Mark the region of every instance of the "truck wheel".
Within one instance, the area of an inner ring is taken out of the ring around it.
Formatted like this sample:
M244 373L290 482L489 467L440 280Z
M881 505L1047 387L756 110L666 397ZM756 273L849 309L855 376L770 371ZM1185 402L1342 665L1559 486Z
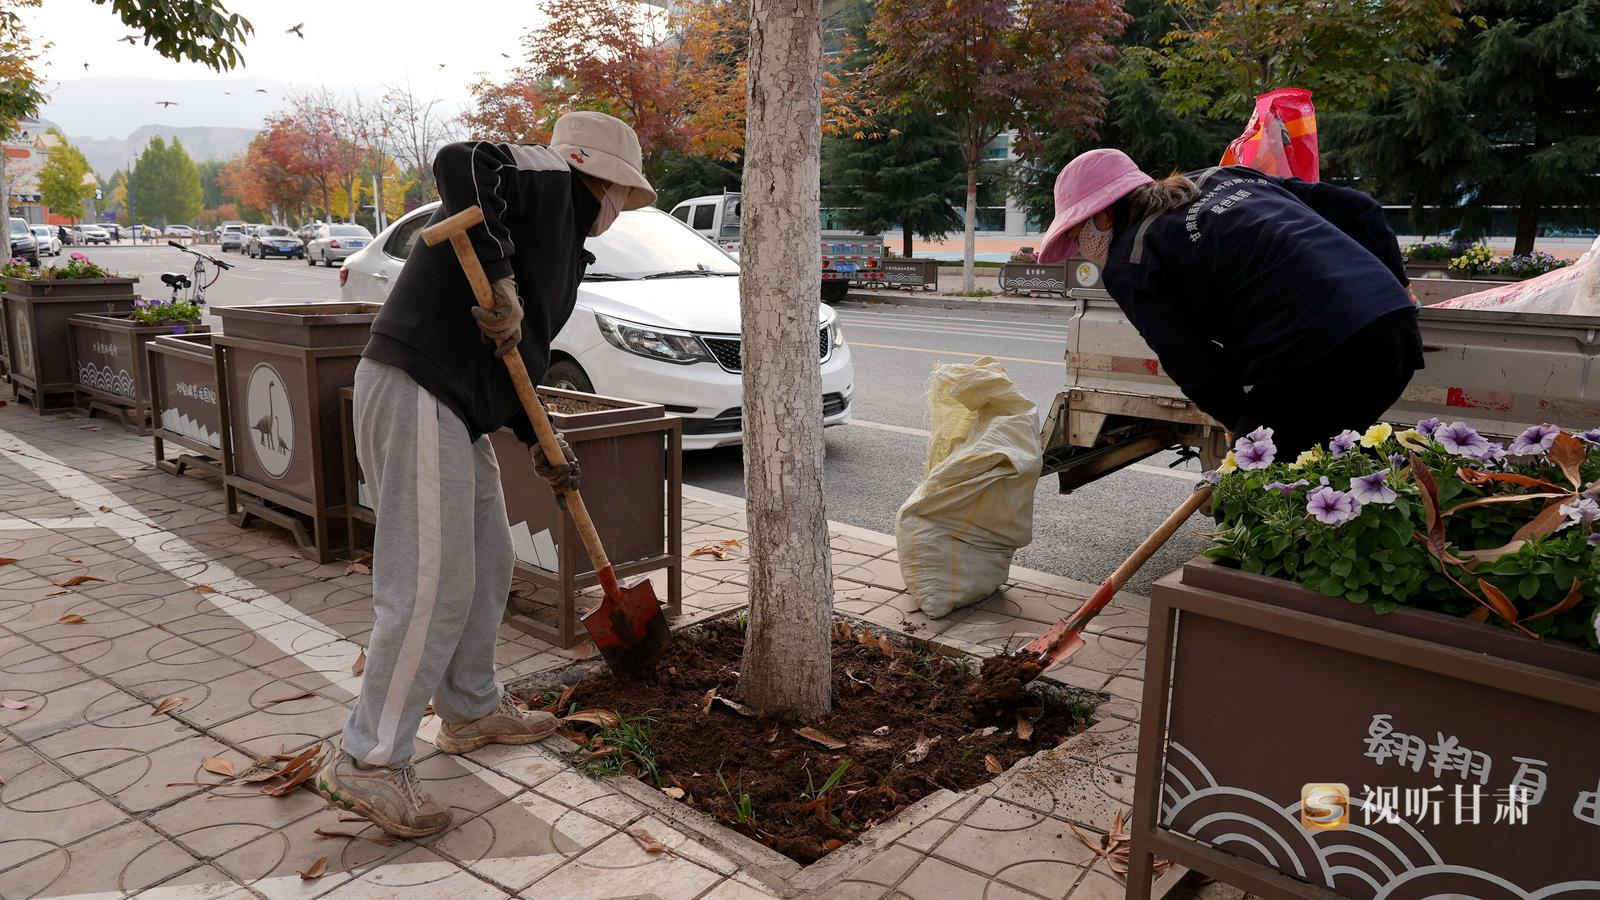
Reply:
M832 305L843 301L847 298L849 286L848 282L843 280L828 280L821 283L821 298L823 302Z
M549 367L540 383L544 386L593 394L593 386L588 376L578 364L570 360L559 360Z

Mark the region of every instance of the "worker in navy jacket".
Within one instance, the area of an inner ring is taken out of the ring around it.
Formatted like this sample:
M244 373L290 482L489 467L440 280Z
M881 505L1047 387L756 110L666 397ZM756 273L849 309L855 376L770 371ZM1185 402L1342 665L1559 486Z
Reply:
M1397 241L1375 200L1356 190L1270 176L1243 166L1220 167L1154 181L1118 150L1102 149L1082 154L1064 169L1055 185L1057 214L1040 250L1041 263L1078 256L1102 266L1106 289L1159 358L1162 368L1198 407L1239 436L1262 426L1272 428L1279 458L1304 450L1345 430L1367 428L1395 402L1423 362L1417 318Z

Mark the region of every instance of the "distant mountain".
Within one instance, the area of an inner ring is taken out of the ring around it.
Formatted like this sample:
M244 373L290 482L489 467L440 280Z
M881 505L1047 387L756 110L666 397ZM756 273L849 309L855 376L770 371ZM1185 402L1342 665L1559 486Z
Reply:
M159 135L166 141L179 140L191 158L198 162L209 160L227 160L243 154L256 133L256 129L228 127L143 125L136 129L126 138L82 138L68 133L69 141L82 151L97 175L107 178L115 169L124 167L140 153L154 136Z

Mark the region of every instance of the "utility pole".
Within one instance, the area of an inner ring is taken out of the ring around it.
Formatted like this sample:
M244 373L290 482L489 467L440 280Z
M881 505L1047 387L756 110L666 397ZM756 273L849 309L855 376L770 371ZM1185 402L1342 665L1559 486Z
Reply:
M127 180L125 192L128 210L129 224L133 244L137 244L138 235L137 224L134 212L132 189L132 163L131 158L127 163Z

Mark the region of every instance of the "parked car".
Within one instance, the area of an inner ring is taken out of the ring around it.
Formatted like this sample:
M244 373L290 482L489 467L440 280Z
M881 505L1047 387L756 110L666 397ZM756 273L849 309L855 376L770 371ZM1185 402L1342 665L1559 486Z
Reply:
M230 249L238 250L242 252L245 240L243 223L228 223L221 227L219 242L221 251L226 252Z
M342 261L372 242L373 236L365 227L357 224L327 224L318 226L314 236L305 245L308 265L314 265L320 260L325 266L333 267L336 261Z
M197 234L196 229L190 226L183 224L170 224L164 229L163 236L193 239Z
M80 225L78 229L84 244L102 244L109 245L112 240L110 233L100 226L92 224Z
M40 264L39 246L31 230L31 226L23 219L19 217L11 217L9 221L10 235L10 258L26 260L32 267L38 268Z
M113 241L120 241L124 237L123 230L123 226L116 223L107 223L102 226L108 233Z
M319 228L326 224L320 221L314 221L312 222L303 224L296 232L297 236L305 243L309 244L312 239L314 239Z
M31 231L36 240L38 250L41 255L58 256L62 253L62 246L56 227L45 225L32 225Z
M293 232L285 226L262 226L257 232L248 238L245 247L245 253L252 258L264 258L268 256L281 256L287 258L303 258L306 254L306 247Z
M624 212L604 235L584 243L597 260L586 272L572 315L552 344L552 365L542 380L544 384L662 404L684 418L684 449L704 449L742 443L742 366L738 266L729 255L659 209ZM402 217L346 261L340 272L342 299L382 303L438 204L433 202ZM819 303L817 348L821 359L824 425L832 426L850 421L854 366L835 311Z

